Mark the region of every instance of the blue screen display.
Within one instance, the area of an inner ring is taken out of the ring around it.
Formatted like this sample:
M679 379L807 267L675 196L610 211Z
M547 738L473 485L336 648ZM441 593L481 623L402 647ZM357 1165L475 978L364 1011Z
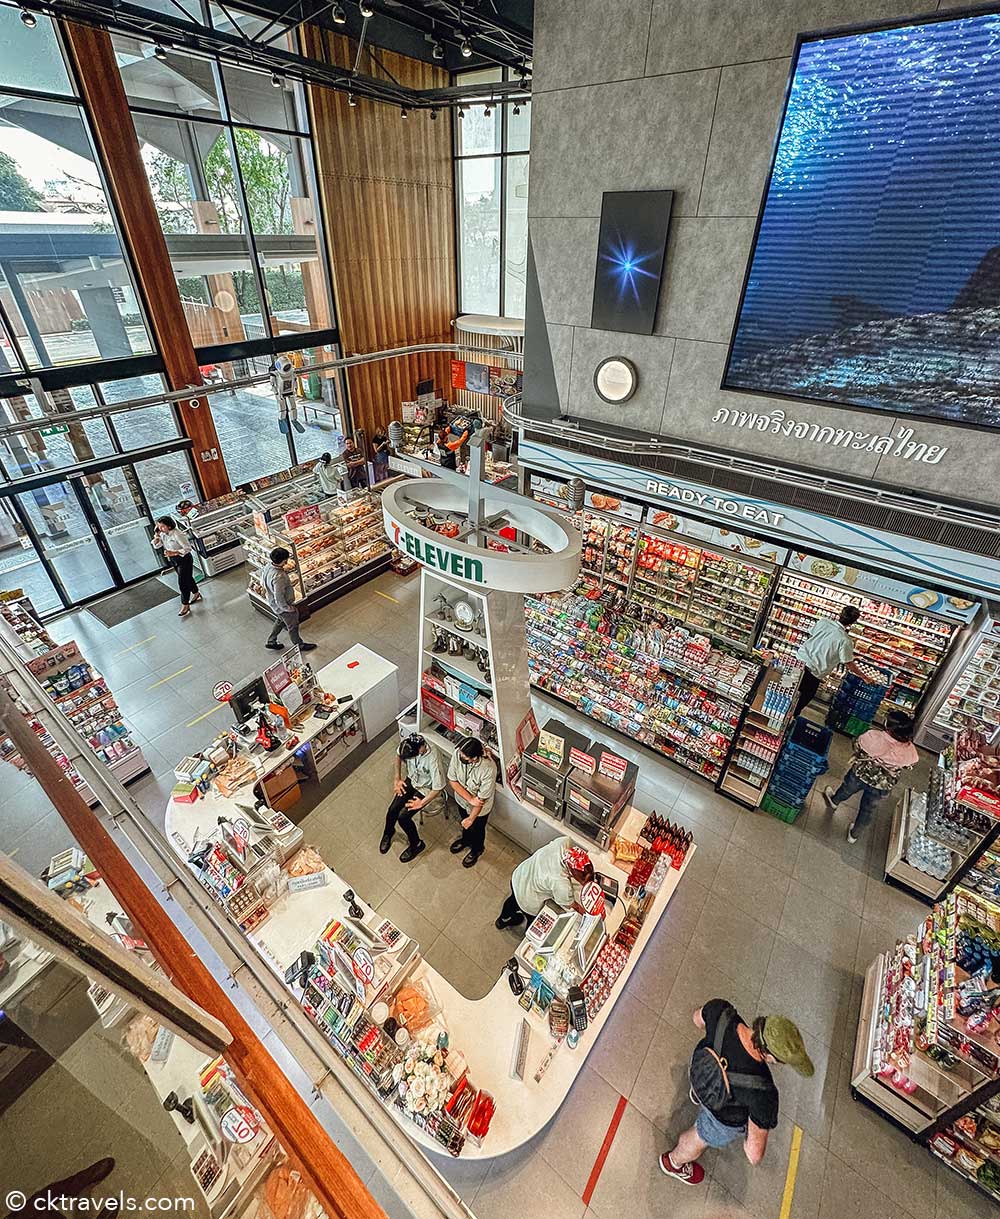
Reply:
M1000 15L995 13L803 41L800 46L724 378L723 387L937 418L1000 429Z
M591 328L649 335L653 330L664 261L673 191L653 191L605 192L603 196L591 321Z

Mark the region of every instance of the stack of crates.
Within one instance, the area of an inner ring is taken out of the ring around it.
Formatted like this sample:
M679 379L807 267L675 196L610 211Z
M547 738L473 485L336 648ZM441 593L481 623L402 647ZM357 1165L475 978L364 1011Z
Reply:
M784 821L791 822L798 816L817 777L828 769L827 757L832 730L799 716L795 721L788 739L779 756L761 805L764 810Z
M855 737L868 730L888 689L889 675L883 670L868 666L875 681L867 682L849 672L844 677L838 690L833 699L826 721L829 727Z

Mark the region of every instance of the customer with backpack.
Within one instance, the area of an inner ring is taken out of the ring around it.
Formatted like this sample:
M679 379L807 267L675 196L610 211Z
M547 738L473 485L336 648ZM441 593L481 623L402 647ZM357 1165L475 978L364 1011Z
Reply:
M886 718L885 728L874 727L861 734L855 741L852 764L835 792L830 784L824 789L823 797L829 811L834 813L840 804L861 792L859 808L847 831L847 842L855 845L861 832L873 818L885 798L897 784L903 772L919 763L919 754L913 742L915 721L903 711L891 711Z
M750 1026L744 1022L730 1002L714 998L693 1014L694 1024L706 1033L696 1047L689 1068L691 1101L699 1108L695 1124L680 1135L675 1148L659 1157L661 1172L692 1186L704 1180L704 1168L697 1162L707 1147L723 1148L741 1138L747 1159L756 1166L764 1157L770 1130L778 1124L778 1096L769 1065L784 1062L808 1079L815 1071L798 1029L792 1021L783 1016L757 1017Z

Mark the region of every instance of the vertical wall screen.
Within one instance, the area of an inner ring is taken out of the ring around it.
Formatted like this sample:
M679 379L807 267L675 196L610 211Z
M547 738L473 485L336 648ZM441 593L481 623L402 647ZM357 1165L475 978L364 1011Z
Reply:
M642 334L652 334L660 288L673 191L655 191L605 192L603 196L591 324L593 329Z

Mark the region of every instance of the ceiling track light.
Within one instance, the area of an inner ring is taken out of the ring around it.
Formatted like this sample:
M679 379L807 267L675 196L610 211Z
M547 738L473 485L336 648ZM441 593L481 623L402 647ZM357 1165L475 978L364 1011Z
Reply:
M470 41L468 37L463 37L460 46L461 55L465 58L471 57L473 53L473 49Z
M409 115L408 111L406 107L400 107L400 117L404 120L408 119Z
M34 13L26 9L22 8L19 15L21 23L27 28L32 29L37 26L37 18Z
M432 49L432 58L437 61L442 61L445 57L445 48L441 42L434 42Z
M342 5L338 3L333 6L331 16L335 24L342 25L347 22L347 15Z
M276 73L272 73L270 82L273 88L278 89L282 88L284 83L281 77Z
M362 17L366 19L373 17L375 11L372 5L365 0L359 3L359 10Z
M166 48L159 44L153 47L153 57L160 61L165 61L168 57L168 52Z
M484 104L484 117L488 118L491 116L492 112L491 106L488 104Z
M430 112L430 119L435 122L438 118L438 110L433 108L432 108Z
M515 104L512 109L512 114L517 117L521 112L521 108L519 104Z
M349 93L347 98L349 107L356 108L358 104L356 96L352 93Z
M465 115L465 110L463 106L459 106L457 112L459 120L464 119Z

